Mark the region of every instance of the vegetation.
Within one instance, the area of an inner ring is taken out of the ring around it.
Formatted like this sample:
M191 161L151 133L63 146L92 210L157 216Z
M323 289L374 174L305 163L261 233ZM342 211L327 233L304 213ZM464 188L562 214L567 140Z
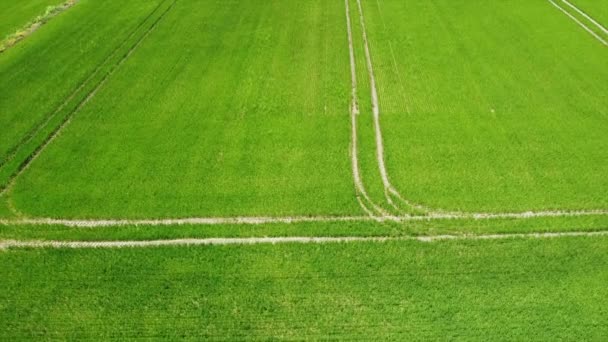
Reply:
M352 339L370 337L377 339L554 340L571 339L600 340L608 334L607 321L608 238L573 238L550 240L522 240L426 243L408 242L307 245L270 245L192 248L163 248L108 250L15 250L0 254L0 338L4 340L51 338L67 339L130 338L198 338L232 340L241 339Z

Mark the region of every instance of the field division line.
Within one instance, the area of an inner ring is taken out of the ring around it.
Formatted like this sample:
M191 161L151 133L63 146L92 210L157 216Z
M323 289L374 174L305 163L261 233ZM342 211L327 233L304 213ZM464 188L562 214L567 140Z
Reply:
M578 13L591 22L603 32L608 35L608 29L594 19L586 13L567 0L562 0L562 2L566 4L573 9Z
M213 238L161 240L102 241L49 241L31 240L27 241L13 240L0 240L0 250L15 248L53 248L88 249L111 248L111 249L174 246L224 246L228 245L295 244L319 244L338 243L371 242L415 241L429 243L445 241L456 241L460 240L475 241L517 239L549 239L573 237L603 237L608 236L608 231L596 231L594 232L565 232L543 233L514 233L478 235L437 235L392 237L388 236L370 237L285 237Z
M94 97L107 81L114 73L132 54L151 33L158 24L173 7L178 0L174 0L171 4L152 24L145 32L131 47L122 57L117 63L113 65L100 81L78 105L73 111L69 113L62 123L58 126L32 154L22 162L17 170L9 179L6 186L0 189L0 196L8 192L12 187L16 178L21 175L44 150L61 132L64 128L68 126L74 114L76 113Z
M608 46L608 41L605 40L597 34L587 26L567 11L552 0L546 0L548 1L555 7L559 10L565 14L572 20L589 33L596 39L603 44L603 45Z
M369 76L374 126L376 146L377 161L384 189L384 194L387 201L392 207L399 211L391 196L395 196L407 206L416 210L424 212L431 211L428 208L411 203L405 199L393 185L390 181L385 163L385 157L383 140L380 121L380 108L375 76L365 23L361 1L357 0L361 28L367 67Z

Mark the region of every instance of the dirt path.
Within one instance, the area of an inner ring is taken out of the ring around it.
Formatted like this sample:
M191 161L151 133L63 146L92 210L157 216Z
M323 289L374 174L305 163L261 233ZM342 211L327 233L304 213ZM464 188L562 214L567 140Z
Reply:
M34 240L26 241L8 240L0 241L0 249L19 248L63 248L84 249L107 248L134 248L172 246L201 246L224 245L285 244L310 244L333 243L372 242L409 241L417 241L430 243L451 240L491 240L514 239L542 239L572 237L595 237L608 236L608 231L598 231L594 232L576 232L542 233L499 234L477 235L446 235L399 237L272 237L250 238L214 238L135 241L44 241Z

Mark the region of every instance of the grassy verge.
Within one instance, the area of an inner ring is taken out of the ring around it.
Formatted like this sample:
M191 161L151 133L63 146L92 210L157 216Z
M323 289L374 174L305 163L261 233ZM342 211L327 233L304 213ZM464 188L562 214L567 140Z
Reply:
M268 339L356 339L360 338L441 340L450 339L481 340L554 340L567 339L600 340L608 334L607 321L608 238L568 238L551 240L520 240L428 243L408 242L328 244L324 245L277 245L107 250L11 250L0 253L0 338L7 340L41 338L77 339L143 338Z

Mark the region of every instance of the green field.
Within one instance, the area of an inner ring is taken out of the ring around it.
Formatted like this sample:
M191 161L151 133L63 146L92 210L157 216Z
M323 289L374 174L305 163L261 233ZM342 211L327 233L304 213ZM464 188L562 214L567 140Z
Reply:
M555 240L509 240L500 242L390 243L366 243L311 245L276 245L194 248L164 248L113 250L17 250L0 254L0 277L0 338L6 340L24 339L197 338L230 340L253 339L385 339L408 340L416 339L507 340L600 340L608 334L607 321L608 239L575 238Z
M608 205L608 165L606 161L608 117L608 49L545 1L488 1L481 3L470 1L381 1L363 1L379 89L382 127L385 132L387 166L396 186L407 199L436 208L470 211L522 211L534 209L565 209L604 208Z
M174 338L237 340L250 339L529 340L602 340L607 334L608 235L608 34L563 0L268 0L79 0L0 55L0 340ZM31 0L0 3L0 35L30 23L50 2ZM606 27L608 23L606 1L568 0ZM174 239L204 243L231 238L254 245L187 246ZM276 242L285 238L344 239L340 242L297 244ZM175 246L115 249L117 244L169 243Z

